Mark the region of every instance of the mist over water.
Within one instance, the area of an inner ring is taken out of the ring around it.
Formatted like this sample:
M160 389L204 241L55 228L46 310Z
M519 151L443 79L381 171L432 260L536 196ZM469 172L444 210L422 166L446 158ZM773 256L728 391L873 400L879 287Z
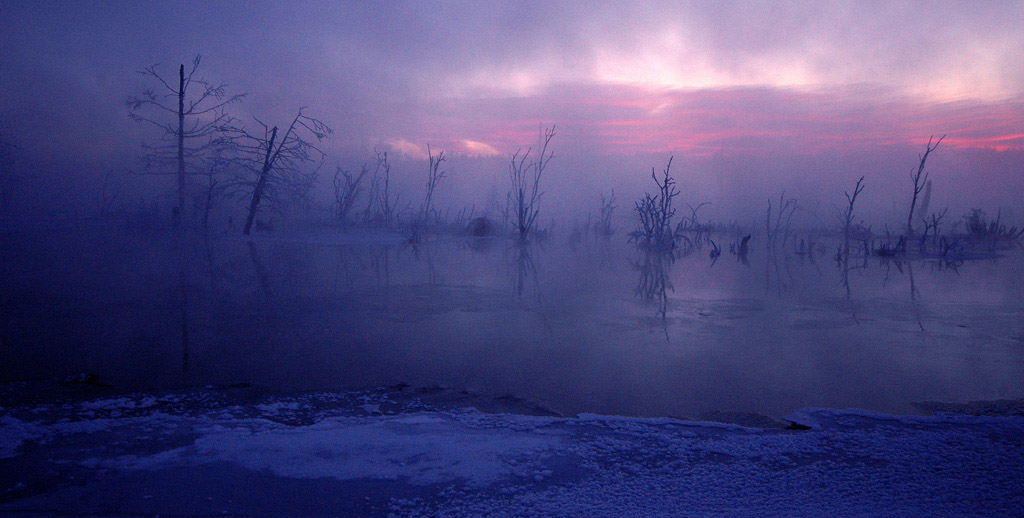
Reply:
M865 257L845 272L832 243L822 238L812 253L771 256L755 245L745 261L727 252L713 261L705 248L677 258L652 258L626 243L625 236L560 235L523 247L500 238L441 237L413 246L402 242L401 236L369 232L287 235L243 239L233 235L191 236L127 234L102 228L10 236L3 245L3 359L0 376L3 381L92 375L121 389L155 390L245 383L274 392L334 390L403 384L446 387L491 396L514 395L559 412L692 417L748 412L778 417L807 406L854 407L887 412L913 412L913 402L1017 398L1024 394L1024 294L1020 273L1024 257L1019 251L962 263ZM725 247L739 236L722 234L712 238Z
M1024 137L1021 96L1019 5L1007 2L976 9L950 4L916 13L907 27L906 5L846 7L678 4L588 7L557 2L538 10L515 5L367 5L294 2L271 9L208 4L3 5L0 29L0 227L3 381L91 375L124 390L247 384L273 391L335 390L406 383L528 398L565 413L699 416L708 412L782 413L803 406L849 406L902 413L915 401L1021 397L1021 258ZM670 224L697 231L696 248L652 252L628 234L640 227L638 203L657 187L650 175L671 163L677 194ZM537 221L520 234L509 221L516 189L511 158L529 152L528 173L540 155L549 159L529 208ZM292 146L279 166L269 166L275 126ZM607 240L591 232L613 195ZM488 225L483 239L464 237L476 217ZM842 232L858 235L852 253L837 242ZM733 254L744 234L752 234L749 254ZM440 183L425 188L443 151ZM855 209L847 196L862 185Z

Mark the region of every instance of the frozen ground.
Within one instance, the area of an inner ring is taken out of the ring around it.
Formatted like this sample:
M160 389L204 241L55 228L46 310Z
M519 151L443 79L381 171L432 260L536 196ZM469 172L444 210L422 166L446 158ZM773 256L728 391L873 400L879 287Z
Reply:
M789 417L810 429L748 428L730 424L600 416L556 417L513 398L481 398L439 389L388 388L373 391L272 396L247 387L157 394L113 395L100 388L46 393L28 385L7 384L0 414L0 515L134 515L219 516L261 515L504 516L540 515L655 516L701 514L746 515L1021 515L1024 504L1024 422L1020 402L931 409L964 411L975 415L939 413L932 416L898 417L853 411L807 409Z

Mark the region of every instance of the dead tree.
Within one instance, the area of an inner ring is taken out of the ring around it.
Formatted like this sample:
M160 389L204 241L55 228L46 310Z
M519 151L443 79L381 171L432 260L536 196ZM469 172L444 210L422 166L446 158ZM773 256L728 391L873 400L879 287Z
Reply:
M600 209L599 220L595 229L596 233L602 236L611 236L614 232L612 225L612 219L616 208L614 190L612 190L610 195L606 198L604 194L600 194Z
M933 236L933 247L938 247L939 230L941 222L949 210L947 206L941 213L932 213L929 218L925 217L921 218L924 225L924 230L920 242L920 249L923 254L924 252L930 230Z
M446 171L439 171L440 165L446 160L444 150L440 151L436 157L432 153L428 144L428 157L429 165L428 178L426 186L425 200L421 212L421 220L429 214L434 192L441 179L446 176Z
M361 183L369 170L367 166L363 165L359 173L355 174L337 167L333 180L335 203L335 214L339 224L344 226L348 215L362 191Z
M643 198L635 203L635 210L638 214L640 221L640 227L632 233L631 240L636 240L638 244L649 250L671 250L677 245L671 224L676 211L672 206L674 198L680 194L675 187L675 181L670 175L671 164L674 157L670 157L667 165L663 172L663 178L659 180L653 167L650 175L659 188L656 194L645 193Z
M916 172L911 172L911 177L913 184L913 193L907 223L907 231L908 235L914 235L913 222L918 198L928 182L928 174L925 170L926 161L930 153L935 150L945 137L945 134L932 145L933 136L929 138L925 153L919 156L919 164Z
M187 176L194 173L200 167L197 163L217 145L218 137L233 120L225 111L226 106L241 100L246 94L227 95L225 83L213 83L194 76L200 65L201 57L196 55L188 72L183 63L179 66L177 82L166 78L157 70L157 64L137 72L157 82L156 90L147 88L138 96L132 96L126 101L130 117L137 122L146 122L160 129L161 134L156 145L144 144L144 164L147 169L174 164L177 190L176 202L172 212L172 221L175 227L180 225L184 207Z
M437 186L442 178L446 177L446 172L439 169L441 165L446 159L444 151L439 151L438 156L434 156L428 144L428 176L426 186L424 201L421 207L419 215L413 223L412 231L408 238L409 242L414 243L418 242L420 238L420 233L430 213L433 196Z
M783 246L788 236L792 218L798 207L796 199L786 199L784 191L780 196L777 214L773 221L772 214L772 205L771 198L767 199L766 226L766 235L769 249L774 250L779 233L783 232ZM785 219L785 226L782 225Z
M319 119L306 116L301 108L283 134L279 135L277 126L271 127L259 119L255 119L261 130L253 134L242 127L231 128L231 138L236 154L235 162L241 166L244 173L236 182L235 188L243 195L251 196L243 233L249 235L262 201L266 200L274 212L281 212L284 207L302 200L307 194L315 181L316 172L309 173L303 168L309 163L322 161L325 155L311 140L320 141L333 131Z
M865 177L863 176L857 180L853 194L843 191L848 203L847 207L843 214L843 222L844 238L848 239L853 221L854 205L857 198L865 188L864 183L863 184Z
M548 149L551 141L555 135L555 126L544 130L540 145L540 153L536 161L528 161L531 150L529 147L520 157L522 150L518 150L511 156L509 166L509 173L511 188L507 195L507 209L512 212L512 219L517 233L521 241L525 241L530 233L534 229L539 211L539 203L544 193L538 188L545 169L549 162L555 155Z
M684 218L680 223L680 226L686 229L700 231L702 228L698 221L697 215L701 208L706 205L710 205L710 202L702 202L695 207L687 203L687 208L689 208L691 212L691 216L688 221Z
M387 152L375 150L375 166L370 185L367 204L363 216L364 221L378 220L385 228L390 228L393 222L395 209L400 197L397 193L393 200L390 194L390 165Z
M857 198L865 188L864 183L864 177L862 176L857 181L852 194L844 191L848 204L842 215L844 246L843 252L845 256L849 254L849 243L851 230L853 223L855 202Z

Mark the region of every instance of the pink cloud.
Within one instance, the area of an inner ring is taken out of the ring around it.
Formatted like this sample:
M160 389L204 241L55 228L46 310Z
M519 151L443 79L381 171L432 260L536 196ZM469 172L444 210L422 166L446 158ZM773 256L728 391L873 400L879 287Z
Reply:
M558 124L568 131L578 134L603 155L686 151L702 156L724 151L787 151L802 155L832 150L849 151L880 146L923 144L931 135L946 135L947 146L1002 150L1024 150L1024 103L968 101L932 103L899 96L883 90L862 88L833 89L829 91L775 88L744 88L697 90L655 90L621 85L565 84L552 87L535 96L498 99L445 100L424 107L421 120L443 122L409 130L402 138L418 142L448 142L458 146L461 141L487 142L490 148L499 152L510 151L534 142L540 126Z

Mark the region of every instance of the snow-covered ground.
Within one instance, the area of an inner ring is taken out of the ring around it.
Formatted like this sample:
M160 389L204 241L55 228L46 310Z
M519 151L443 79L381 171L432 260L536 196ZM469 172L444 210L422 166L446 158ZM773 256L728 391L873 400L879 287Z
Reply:
M600 416L552 417L521 402L488 400L445 391L396 387L371 391L274 396L246 388L150 394L31 398L10 398L0 410L0 515L259 515L506 516L827 515L1021 515L1024 511L1024 423L1019 402L1005 403L998 415L940 414L906 417L823 409L806 409L788 418L810 429L748 428L730 424ZM472 407L514 413L484 413Z

